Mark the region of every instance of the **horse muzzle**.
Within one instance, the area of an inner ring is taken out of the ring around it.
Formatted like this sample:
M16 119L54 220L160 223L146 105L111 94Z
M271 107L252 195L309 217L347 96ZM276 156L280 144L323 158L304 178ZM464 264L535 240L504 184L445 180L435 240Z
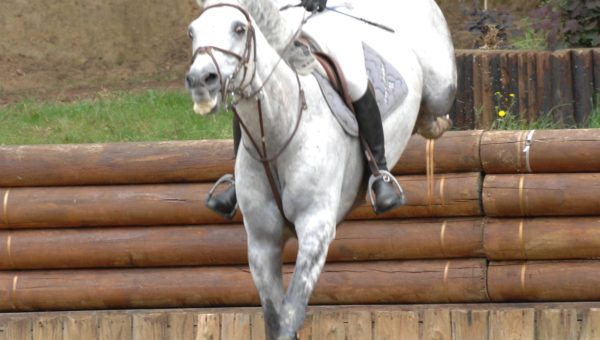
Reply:
M219 77L216 72L212 72L209 70L190 70L186 76L185 81L186 87L190 93L194 102L193 111L200 115L206 115L216 111L221 85Z

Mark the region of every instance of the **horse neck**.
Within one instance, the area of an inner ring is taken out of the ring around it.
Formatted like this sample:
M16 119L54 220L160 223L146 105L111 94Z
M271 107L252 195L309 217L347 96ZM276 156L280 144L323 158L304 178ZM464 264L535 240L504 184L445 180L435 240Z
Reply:
M296 74L279 56L272 48L262 48L258 45L259 56L255 62L256 74L250 89L252 93L259 91L257 97L248 98L241 101L237 106L237 110L249 133L256 142L260 144L261 132L259 110L259 104L262 117L263 128L268 154L271 156L281 148L291 135L299 118L300 102L300 88Z

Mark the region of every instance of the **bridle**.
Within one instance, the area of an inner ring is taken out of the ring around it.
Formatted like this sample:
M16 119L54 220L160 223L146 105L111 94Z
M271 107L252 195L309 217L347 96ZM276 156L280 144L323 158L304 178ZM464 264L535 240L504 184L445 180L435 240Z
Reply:
M299 101L298 118L291 134L279 150L270 158L267 153L261 96L263 88L270 79L282 58L281 57L263 83L253 92L246 94L246 90L252 83L256 77L256 62L257 58L255 30L249 14L245 9L238 5L226 3L221 3L205 7L201 15L212 8L229 7L236 9L242 13L247 21L246 44L241 55L229 50L214 46L199 46L193 53L191 63L192 65L199 54L208 54L216 68L222 90L222 102L227 104L229 93L234 97L230 106L234 114L239 121L241 127L250 141L258 156L253 154L242 140L242 143L251 157L262 164L267 177L278 208L288 227L293 225L285 216L279 186L272 169L270 163L276 160L287 149L297 132L303 115L303 111L307 108L304 91L302 87L298 73L294 70L299 90ZM252 135L240 116L236 107L241 100L256 98L259 119L260 135L260 145ZM234 57L238 60L238 64L232 75L226 79L223 78L219 65L213 53L215 51ZM238 88L232 87L231 80L243 71L242 79ZM251 62L253 66L250 81L244 84ZM293 38L289 45L294 42Z
M250 80L245 86L243 83L247 76L250 61L256 61L257 57L256 53L256 49L251 47L256 45L256 40L254 28L251 23L251 19L249 13L241 7L234 4L222 3L205 7L201 15L210 9L222 7L231 7L237 9L245 16L247 23L246 44L241 55L229 50L214 46L199 46L193 53L190 65L194 63L195 59L201 54L207 54L211 59L217 70L217 74L221 83L223 100L225 102L227 98L228 92L238 92L241 94L244 89L251 84L254 79L256 71L254 71ZM236 69L228 79L223 79L219 65L213 53L215 51L237 58L238 62ZM236 77L243 69L243 74L241 83L242 85L237 91L230 89L230 80Z

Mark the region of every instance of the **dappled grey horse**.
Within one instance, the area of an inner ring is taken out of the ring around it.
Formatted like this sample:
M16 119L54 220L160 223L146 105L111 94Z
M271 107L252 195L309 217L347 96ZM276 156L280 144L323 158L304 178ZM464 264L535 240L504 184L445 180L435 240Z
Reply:
M313 70L297 70L293 40L297 32L280 14L278 8L269 0L220 1L198 0L204 11L188 28L193 41L193 59L188 75L191 80L188 85L194 101L194 110L201 115L213 111L217 105L230 103L242 122L243 134L235 165L235 180L238 200L248 238L248 253L250 268L264 310L267 339L293 338L303 323L308 302L324 264L330 242L334 239L336 228L357 201L365 170L365 161L357 136L353 133L352 119L335 117L318 80L321 68L310 62L298 63ZM383 115L387 162L391 165L397 163L415 127L421 134L437 136L447 127L438 115L446 113L452 103L456 86L456 73L452 46L444 18L433 0L376 0L357 10L362 16L387 25L397 33L393 33L332 13L332 25L347 25L352 34L364 42L365 48L376 52L375 59L383 62L376 67L385 73L377 94L380 104L391 103ZM297 236L299 245L295 267L288 289L284 290L282 274L282 247L291 236ZM390 83L386 81L387 71L402 75ZM309 20L304 24L307 31L313 23ZM399 99L387 98L393 94Z

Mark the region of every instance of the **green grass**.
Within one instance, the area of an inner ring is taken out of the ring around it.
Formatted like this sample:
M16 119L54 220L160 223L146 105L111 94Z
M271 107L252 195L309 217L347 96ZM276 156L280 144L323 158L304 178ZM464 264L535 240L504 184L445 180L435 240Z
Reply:
M67 103L50 103L28 100L0 109L0 145L85 143L179 140L217 139L231 138L231 112L222 112L205 118L192 113L192 103L187 93L180 91L163 91L148 91L136 94L117 92L104 95L98 99ZM493 123L492 130L517 130L562 128L553 121L551 112L534 122L526 122L510 111L513 105L508 105L508 113L505 117L496 119ZM585 127L592 128L600 128L600 94L595 101L596 105ZM479 116L482 110L476 110Z
M538 130L543 129L559 129L562 127L553 121L551 115L547 114L532 122L528 122L527 120L519 118L512 114L509 114L502 118L497 118L492 124L491 130L529 130L534 129Z
M191 99L187 93L180 91L147 91L139 94L111 93L95 100L87 100L71 103L47 103L28 100L0 109L0 145L122 142L143 141L213 139L231 138L231 113L221 113L203 118L193 113Z
M523 35L521 36L512 38L511 42L513 47L520 50L546 50L547 48L546 34L542 31L534 30L528 18L524 18L522 22L523 30Z

